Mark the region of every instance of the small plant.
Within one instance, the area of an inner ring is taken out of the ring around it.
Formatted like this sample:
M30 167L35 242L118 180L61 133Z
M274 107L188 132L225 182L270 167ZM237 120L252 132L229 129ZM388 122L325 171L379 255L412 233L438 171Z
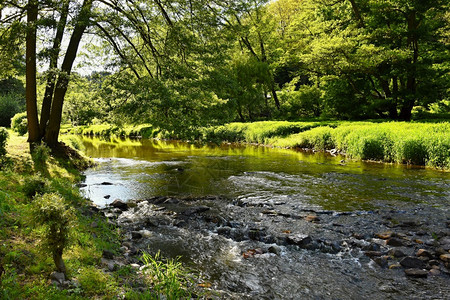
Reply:
M37 197L33 203L33 220L35 224L45 226L44 250L45 249L52 253L53 259L58 272L66 273L66 268L62 258L63 252L70 244L70 237L73 220L75 219L73 209L68 207L65 203L64 199L59 195L55 193L50 193Z
M4 156L6 153L6 146L7 140L9 137L8 131L5 128L1 127L0 128L0 157Z
M194 281L192 277L179 261L179 258L175 259L169 259L163 260L159 251L153 256L144 252L141 259L145 265L144 272L155 293L155 298L159 299L163 298L168 299L189 299L191 296L191 291Z
M31 156L35 166L35 169L44 173L46 173L46 163L49 157L50 153L50 149L43 143L40 144L35 146L32 152Z
M39 175L32 175L34 176L26 177L24 183L24 184L22 188L23 191L27 197L31 198L37 195L41 195L45 193L48 189L47 181L44 179Z
M21 112L23 113L18 113L12 117L11 122L11 128L21 136L26 134L28 129L27 128L28 125L27 120L27 113L25 112Z
M102 271L91 266L80 269L80 273L77 277L79 283L81 288L86 296L104 295L115 289L113 279Z

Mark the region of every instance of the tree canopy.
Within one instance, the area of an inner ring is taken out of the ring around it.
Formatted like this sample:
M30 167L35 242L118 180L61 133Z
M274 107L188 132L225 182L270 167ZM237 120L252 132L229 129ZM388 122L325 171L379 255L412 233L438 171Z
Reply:
M26 97L30 143L47 142L51 147L57 144L61 120L83 125L94 122L133 123L149 123L177 133L188 133L192 128L238 120L243 121L321 117L344 119L384 118L410 120L414 110L449 112L449 98L449 6L447 1L391 0L387 1L329 0L222 0L54 0L40 1L11 0L0 2L0 79L20 78L26 74ZM91 69L89 74L72 74L80 43L84 45L85 61L94 60L102 69ZM83 37L89 37L94 43L83 42Z

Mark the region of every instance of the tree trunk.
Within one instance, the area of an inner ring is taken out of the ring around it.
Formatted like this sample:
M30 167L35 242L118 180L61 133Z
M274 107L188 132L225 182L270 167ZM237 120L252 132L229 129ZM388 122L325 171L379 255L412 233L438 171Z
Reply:
M45 139L46 142L50 148L55 149L58 143L58 138L60 129L62 114L63 104L69 81L69 76L76 56L80 41L89 21L89 17L93 0L84 0L78 19L71 37L63 63L61 69L61 73L56 84L49 121L46 132Z
M70 1L66 1L62 7L61 16L57 26L57 30L55 38L53 42L52 51L50 56L49 73L47 77L47 83L44 95L41 112L40 125L40 137L44 138L47 125L50 116L52 99L55 87L56 75L55 73L57 66L61 43L63 37L68 15L69 5Z
M62 257L62 251L56 250L53 254L53 260L55 264L56 268L58 272L63 273L66 275L66 267Z
M33 150L34 144L39 143L40 141L38 116L37 107L36 84L36 23L38 15L38 0L30 0L27 9L27 23L26 46L26 105L28 124L28 141L30 145L30 150Z

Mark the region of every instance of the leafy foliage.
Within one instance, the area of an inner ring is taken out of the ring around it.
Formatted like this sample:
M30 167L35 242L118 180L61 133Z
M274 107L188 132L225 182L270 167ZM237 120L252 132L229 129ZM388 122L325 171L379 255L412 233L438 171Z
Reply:
M27 113L25 112L21 112L23 113L18 113L13 116L11 120L11 128L20 135L25 135L27 132Z
M0 128L0 157L4 156L6 153L6 145L9 135L8 131L5 128L1 127Z

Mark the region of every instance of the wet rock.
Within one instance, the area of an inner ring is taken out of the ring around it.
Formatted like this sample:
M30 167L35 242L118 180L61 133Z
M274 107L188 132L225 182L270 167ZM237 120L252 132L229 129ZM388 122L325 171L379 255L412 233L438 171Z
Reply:
M389 265L389 269L399 269L403 267L400 265L401 264L396 263Z
M316 223L320 222L320 218L318 216L314 215L306 215L308 216L304 217L305 220L309 222Z
M65 282L65 277L64 273L56 272L56 271L51 273L50 278L60 284L63 284L64 280Z
M379 245L375 243L370 243L369 245L365 245L362 249L368 251L380 251L381 248L380 245Z
M441 263L437 260L433 260L435 259L431 260L427 263L432 267L437 266L441 265L439 264Z
M393 238L389 238L386 242L386 245L397 247L404 246L404 242L400 239L395 237L391 237Z
M316 241L312 241L304 246L303 248L307 250L313 251L321 249L320 250L325 253L330 253L333 251L331 247L321 244L320 243Z
M371 258L378 257L382 256L382 253L378 251L368 251L364 252L365 255Z
M103 182L99 185L113 185L113 183L109 182Z
M143 236L141 232L137 231L132 231L131 234L131 238L134 239L134 240L143 238Z
M296 235L291 235L286 238L286 241L290 244L292 244L300 246L302 248L307 247L305 246L312 242L312 238L310 236L301 234L294 234Z
M77 187L82 188L87 187L87 184L81 183L77 183L79 184L76 184Z
M447 236L442 238L439 240L439 242L442 246L443 245L449 245L450 243L450 237Z
M106 195L105 194L104 199L108 199L112 196L110 195Z
M392 234L392 232L390 231L386 232L384 232L382 233L376 234L376 238L377 237L381 239L386 240L390 238L391 238Z
M410 268L409 269L405 269L405 275L409 277L420 278L426 278L428 274L428 271L420 269Z
M426 264L420 259L416 257L408 256L404 258L400 261L400 263L401 265L406 268L419 269L424 269L426 266Z
M396 258L399 258L404 257L407 255L404 252L398 249L392 249L387 253L390 255Z
M377 265L378 265L383 268L387 268L388 266L388 258L386 256L382 256L380 257L376 257L373 259Z
M109 259L113 259L114 257L114 253L108 250L103 250L102 255L102 257Z
M416 254L416 256L421 257L426 257L430 259L432 259L434 257L430 251L423 249L419 249Z
M166 200L162 203L167 204L178 204L180 201L178 199L172 198L170 198Z
M113 208L117 208L123 211L127 210L128 208L128 207L127 203L124 202L119 199L114 200L111 204L110 202L110 206L115 207Z
M281 248L277 246L272 246L268 248L268 252L271 253L278 255L280 255L281 251Z
M444 261L445 262L450 262L450 253L446 253L448 254L442 254L439 256L440 260Z
M440 270L436 269L432 269L429 271L429 275L432 276L439 276L441 274Z
M201 213L210 210L210 207L204 206L200 206L196 207L193 207L186 210L181 213L186 216L192 216L190 215Z

